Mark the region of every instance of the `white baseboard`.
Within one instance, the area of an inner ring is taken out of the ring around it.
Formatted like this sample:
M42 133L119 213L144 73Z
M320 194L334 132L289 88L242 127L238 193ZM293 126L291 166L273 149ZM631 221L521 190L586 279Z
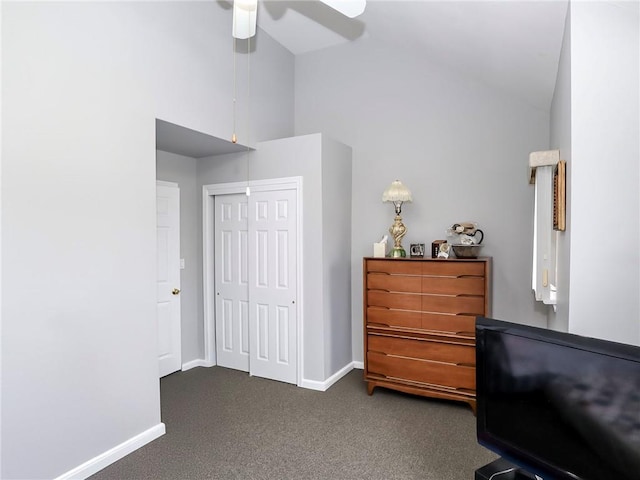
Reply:
M103 453L67 472L56 478L55 480L85 479L101 470L150 442L165 434L165 427L164 423L160 423L155 426Z
M197 367L210 367L215 365L214 363L207 361L203 359L196 359L182 364L181 370L184 371Z
M364 369L364 362L362 361L355 361L351 364L353 364L353 368L358 369Z
M324 381L318 381L303 379L299 386L303 388L320 391L325 391L344 376L351 371L354 367L354 362L351 362L330 377Z

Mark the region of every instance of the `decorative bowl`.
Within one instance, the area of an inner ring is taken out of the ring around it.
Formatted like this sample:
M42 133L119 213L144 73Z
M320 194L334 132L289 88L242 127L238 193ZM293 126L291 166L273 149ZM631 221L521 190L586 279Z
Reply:
M456 258L469 259L473 259L478 257L482 244L469 244L471 245L463 244L455 244L451 246L456 257Z

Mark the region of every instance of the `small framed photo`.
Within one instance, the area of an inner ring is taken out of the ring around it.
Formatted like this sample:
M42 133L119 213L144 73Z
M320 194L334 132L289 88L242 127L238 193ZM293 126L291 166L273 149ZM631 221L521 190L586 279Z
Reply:
M432 248L431 257L434 258L438 258L440 253L440 249L442 245L446 243L446 240L434 240L432 243Z
M417 243L419 244L411 244L410 247L410 257L413 258L422 258L424 257L425 249L425 244L421 243Z

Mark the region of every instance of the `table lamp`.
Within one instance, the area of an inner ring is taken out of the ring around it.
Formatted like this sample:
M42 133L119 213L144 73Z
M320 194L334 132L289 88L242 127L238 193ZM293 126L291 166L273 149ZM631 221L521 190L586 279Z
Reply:
M397 258L406 257L406 253L401 243L402 239L406 233L407 229L402 222L401 213L402 204L405 202L412 202L412 195L408 188L403 185L401 181L395 179L391 184L384 192L382 196L382 201L394 203L396 216L393 224L389 229L389 233L394 237L394 246L389 255L391 257Z

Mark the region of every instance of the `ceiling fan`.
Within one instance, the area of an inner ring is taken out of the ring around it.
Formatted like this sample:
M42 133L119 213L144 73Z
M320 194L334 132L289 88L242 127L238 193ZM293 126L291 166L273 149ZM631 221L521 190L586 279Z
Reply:
M246 39L254 36L256 32L257 4L258 0L233 0L233 20L232 37L239 39ZM351 19L363 13L366 5L366 0L318 0Z

